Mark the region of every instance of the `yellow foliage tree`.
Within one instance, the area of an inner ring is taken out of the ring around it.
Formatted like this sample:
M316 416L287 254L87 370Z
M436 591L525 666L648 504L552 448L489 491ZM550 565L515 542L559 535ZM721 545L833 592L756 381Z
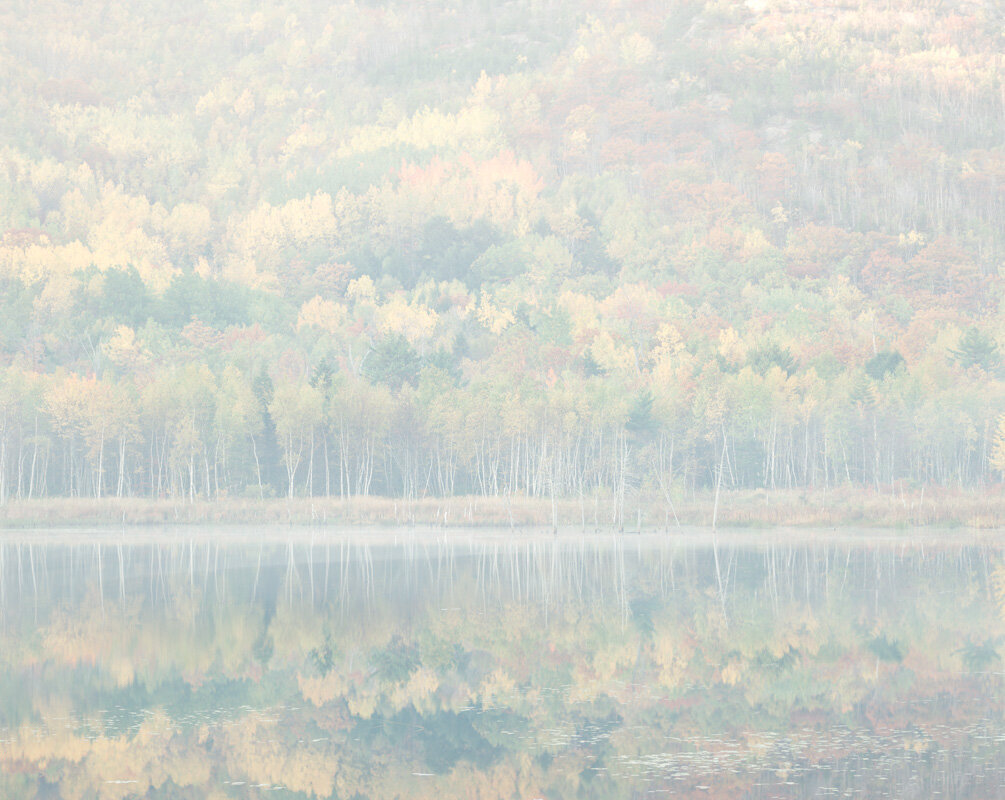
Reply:
M345 320L347 315L345 306L323 298L318 295L303 304L298 315L297 324L298 330L305 328L314 328L331 335L335 334Z

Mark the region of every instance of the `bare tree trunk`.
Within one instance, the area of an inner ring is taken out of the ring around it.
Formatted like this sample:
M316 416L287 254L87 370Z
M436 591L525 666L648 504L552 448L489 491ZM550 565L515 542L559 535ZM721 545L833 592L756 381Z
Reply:
M95 485L95 497L100 499L103 481L103 463L104 441L104 427L102 427L99 442L99 450L97 470Z
M717 513L724 465L726 453L727 440L725 430L723 430L723 447L718 470L715 493L713 512L712 527L715 531L717 522Z
M118 498L122 498L125 474L125 439L120 437L119 442L118 474L116 495Z
M323 433L323 441L325 468L325 497L331 497L330 484L330 461L329 456L328 433L327 427L325 427Z
M3 418L0 421L0 504L6 503L7 498L7 471L6 467L7 457L7 420L5 411Z
M36 469L38 450L38 418L36 414L34 426L33 449L32 460L29 478L28 497L31 500L34 490Z
M258 484L260 496L260 499L264 499L264 495L260 463L257 451L257 445L254 435L249 435L253 446L253 453L255 461Z
M313 484L314 462L315 436L314 430L312 427L310 438L310 450L308 467L306 481L306 496L311 497L313 496Z

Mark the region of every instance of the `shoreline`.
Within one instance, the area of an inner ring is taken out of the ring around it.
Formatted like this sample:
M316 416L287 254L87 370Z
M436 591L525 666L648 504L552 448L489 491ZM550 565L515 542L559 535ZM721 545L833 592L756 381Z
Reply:
M474 496L409 500L382 497L265 499L229 498L189 501L140 498L52 498L10 501L0 506L0 530L107 525L271 525L371 527L415 525L437 528L475 528L550 529L554 527L604 531L671 530L679 528L711 528L714 509L712 492L670 505L652 497L624 507L623 521L614 519L610 499L587 497L552 501L548 498ZM888 493L845 488L811 491L787 490L751 490L723 493L719 499L716 528L835 528L839 527L904 528L926 527L991 529L1005 527L1005 492L995 486L985 491L937 490Z

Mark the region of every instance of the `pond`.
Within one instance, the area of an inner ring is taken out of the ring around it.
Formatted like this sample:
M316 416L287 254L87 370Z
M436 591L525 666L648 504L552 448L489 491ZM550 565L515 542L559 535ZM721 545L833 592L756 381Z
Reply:
M1005 540L995 534L688 532L666 535L554 535L482 531L309 531L247 530L38 532L0 538L0 796L15 798L647 798L1005 797L1005 732L1002 655L1005 651Z

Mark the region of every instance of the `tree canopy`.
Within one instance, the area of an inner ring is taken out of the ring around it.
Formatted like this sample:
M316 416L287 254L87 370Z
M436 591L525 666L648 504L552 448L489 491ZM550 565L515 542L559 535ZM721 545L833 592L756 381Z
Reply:
M503 4L265 2L56 2L40 7L18 1L0 16L0 435L0 499L49 495L234 496L478 493L612 497L616 511L626 494L708 487L776 487L980 485L1000 475L991 458L1005 400L1000 368L1005 169L1001 20L978 4L891 2L875 8L819 2L511 2Z

